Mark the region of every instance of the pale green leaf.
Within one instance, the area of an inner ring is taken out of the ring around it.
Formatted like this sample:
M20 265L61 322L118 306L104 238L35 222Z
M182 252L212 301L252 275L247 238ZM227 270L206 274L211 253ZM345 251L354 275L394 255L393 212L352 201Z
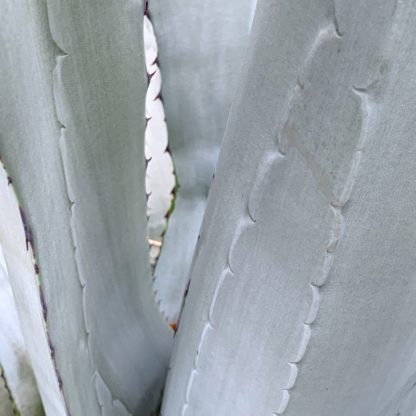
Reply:
M2 249L0 248L0 362L5 377L7 377L7 383L14 401L14 405L19 412L21 416L35 416L42 414L42 407L39 394L31 365L25 344L16 307L16 303L14 298ZM1 209L5 210L3 218L7 221L7 213L6 209L14 209L10 206L6 206L5 201L8 199L3 197L1 200ZM7 188L7 181L4 181L4 172L0 181L0 186ZM0 195L4 197L4 191L0 191Z
M416 222L415 217L416 195L416 58L415 37L416 9L414 3L392 1L260 0L255 16L246 65L228 124L191 273L191 283L180 325L162 410L164 415L199 416L259 415L288 416L413 416L416 402L416 329L414 322L416 315Z
M3 0L3 25L0 29L0 57L2 64L0 79L0 140L1 152L31 230L47 312L47 328L67 407L74 416L106 414L146 414L156 406L165 377L173 334L154 304L146 234L146 216L144 138L146 77L143 52L142 3L134 0L106 2L50 1L47 6L43 0L14 2ZM65 414L51 409L42 396L48 416ZM44 351L38 357L42 364L50 359Z

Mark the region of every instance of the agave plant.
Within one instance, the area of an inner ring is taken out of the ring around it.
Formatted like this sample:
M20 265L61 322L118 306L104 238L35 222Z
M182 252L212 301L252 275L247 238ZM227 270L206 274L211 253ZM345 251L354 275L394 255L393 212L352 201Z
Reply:
M129 416L256 416L413 416L416 408L415 314L416 222L415 218L416 126L416 5L413 1L271 0L194 1L88 0L2 0L0 96L0 416Z

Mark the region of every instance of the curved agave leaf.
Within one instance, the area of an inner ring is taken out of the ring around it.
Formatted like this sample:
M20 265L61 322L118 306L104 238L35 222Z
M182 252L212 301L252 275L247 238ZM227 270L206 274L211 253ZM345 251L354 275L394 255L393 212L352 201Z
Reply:
M21 416L34 416L43 414L42 407L39 394L23 338L16 307L16 303L11 288L7 268L2 250L0 246L0 362L17 410ZM8 185L3 171L1 174L0 186L7 189ZM6 207L5 198L2 197L0 201L1 209L17 209L17 207ZM0 196L4 195L4 191L0 190ZM31 266L32 275L34 271ZM35 277L30 274L30 278ZM16 218L20 221L20 217Z
M147 229L150 247L150 257L151 265L155 266L161 249L163 236L166 230L169 212L174 203L175 177L172 159L168 149L168 135L163 104L160 96L162 83L160 71L157 61L157 44L152 23L145 13L144 20L144 37L146 66L149 82L146 97L146 116L147 122L145 132L145 154L147 163L146 170L146 192L148 196L147 205L148 225Z
M2 285L8 284L9 293L2 291L2 302L1 306L3 319L7 316L7 321L2 324L0 356L7 385L15 407L22 415L36 415L41 413L39 400L31 369L28 361L23 343L22 334L29 355L30 361L39 383L39 389L47 414L66 415L66 410L64 400L59 385L59 376L56 372L53 356L53 347L47 334L46 319L47 310L43 302L42 290L40 286L32 248L28 238L29 234L23 223L19 206L8 176L2 164L0 170L0 241L3 248L7 266L7 272L2 266ZM21 324L21 334L18 328Z
M190 0L161 1L153 0L149 2L149 11L156 33L161 71L163 79L162 92L169 133L169 148L171 152L179 185L176 191L175 208L170 218L160 257L156 267L154 285L162 311L170 323L177 322L188 280L188 273L197 238L216 161L238 75L241 69L249 32L253 1L247 0L197 2Z
M146 202L144 184L144 105L146 86L142 25L143 5L136 1L116 2L50 1L47 6L43 0L15 2L3 0L4 24L0 30L2 71L0 77L0 143L2 154L19 195L26 219L26 230L32 229L29 240L35 248L47 310L47 328L67 405L72 415L124 414L147 414L156 404L164 378L171 345L172 332L162 319L153 300L146 234ZM64 410L49 410L50 403L44 403L48 415L66 414ZM39 362L51 359L39 353Z
M413 415L415 407L416 342L415 315L416 223L415 219L416 129L416 59L415 38L416 10L412 2L379 1L285 0L279 2L262 0L256 10L247 67L230 118L191 273L191 284L181 321L162 411L165 415L197 416L259 415L290 416Z

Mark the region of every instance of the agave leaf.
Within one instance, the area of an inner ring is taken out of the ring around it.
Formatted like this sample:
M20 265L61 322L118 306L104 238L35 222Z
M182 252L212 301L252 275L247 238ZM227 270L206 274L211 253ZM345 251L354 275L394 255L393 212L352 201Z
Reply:
M416 142L413 135L416 129L416 59L415 38L416 10L413 4L404 2L300 0L263 1L258 4L248 53L249 61L232 109L192 269L190 289L181 320L162 411L166 415L226 416L231 414L289 416L413 415L416 401L415 385L416 295L416 224L414 210L416 203Z
M143 5L136 1L102 3L97 1L50 1L47 9L44 1L22 1L17 4L4 0L5 23L0 30L2 67L0 93L1 97L0 140L1 151L25 214L40 271L40 281L48 311L47 328L68 409L72 415L123 414L147 414L156 405L164 378L173 334L161 317L154 303L146 237L146 202L144 184L144 105L146 86L142 25ZM56 416L64 413L49 411L45 402L46 414ZM51 359L39 353L39 362Z
M144 38L146 66L149 82L146 97L146 117L147 121L145 133L145 155L147 163L146 170L146 192L148 196L147 204L148 226L148 237L151 244L150 254L151 264L154 266L160 251L163 235L166 229L168 213L174 198L175 180L174 169L172 159L168 149L168 136L163 105L160 95L162 81L159 67L157 61L157 44L152 24L147 15L144 15Z
M0 247L0 362L17 410L23 416L32 416L43 414L40 398L35 379L24 342L16 307L16 303L11 288L7 268L3 254L3 250ZM0 185L8 187L3 175ZM2 205L2 209L6 209L5 198L1 198ZM4 191L0 191L0 195L4 195Z
M188 273L203 214L232 97L243 62L242 58L247 43L253 6L253 0L196 2L191 0L160 1L151 0L148 7L155 30L158 47L158 58L163 79L162 92L169 134L169 148L171 152L179 185L176 191L175 209L170 217L161 255L156 267L154 285L161 310L171 324L177 322L188 280Z
M2 312L1 339L0 357L7 386L15 408L23 415L37 415L42 413L36 385L32 373L31 364L39 382L39 390L48 414L66 415L65 404L58 383L58 376L56 372L46 328L45 316L46 310L42 302L41 290L36 272L32 248L28 242L21 216L19 206L8 176L2 164L0 170L0 199L1 203L0 218L0 240L3 248L2 253L2 266L1 270L2 292L1 306ZM3 257L3 251L7 262L7 267ZM29 356L26 355L26 348Z

